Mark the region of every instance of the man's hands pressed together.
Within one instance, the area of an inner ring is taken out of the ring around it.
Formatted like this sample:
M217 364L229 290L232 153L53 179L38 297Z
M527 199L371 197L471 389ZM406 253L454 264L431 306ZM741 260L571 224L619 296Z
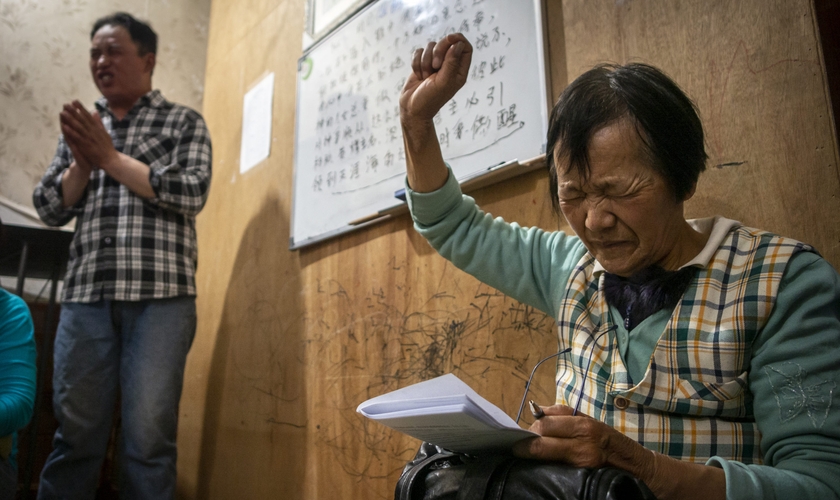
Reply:
M65 104L60 115L61 130L70 149L77 163L81 161L86 163L90 168L101 168L107 171L114 165L118 163L118 154L113 145L110 135L105 129L98 112L89 113L80 102L76 100L71 103Z
M101 169L117 181L139 196L145 198L152 198L156 195L149 182L149 167L143 163L119 152L114 148L112 138L105 128L98 112L89 113L79 101L75 100L71 103L65 104L60 115L60 126L66 142L75 160L62 176L62 187L65 208L78 202L84 192L93 170Z

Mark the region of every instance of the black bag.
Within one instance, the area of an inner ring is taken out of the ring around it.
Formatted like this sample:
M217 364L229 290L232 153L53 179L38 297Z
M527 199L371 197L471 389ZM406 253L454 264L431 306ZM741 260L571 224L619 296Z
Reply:
M475 457L449 452L424 441L413 460L406 465L396 487L395 500L477 500L481 499L506 500L657 500L642 481L625 471L613 468L587 469L573 467L554 462L520 459L507 454L499 454Z

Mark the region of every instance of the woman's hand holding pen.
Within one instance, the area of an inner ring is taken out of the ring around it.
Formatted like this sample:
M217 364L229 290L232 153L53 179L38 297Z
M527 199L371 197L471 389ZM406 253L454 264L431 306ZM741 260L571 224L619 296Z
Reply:
M605 424L585 415L574 415L574 409L563 404L536 408L544 414L536 420L529 429L541 436L523 441L514 446L514 454L521 457L548 460L558 460L574 466L592 468L612 466L626 469L629 463L652 462L652 454L639 444Z
M541 436L524 440L514 444L513 454L522 458L559 461L576 467L595 468L610 466L630 471L643 480L655 471L655 458L653 453L607 425L588 416L578 413L571 407L559 404L542 407L532 404L531 410L536 419L529 429Z
M513 448L514 455L523 458L559 461L573 466L589 468L614 467L628 471L646 483L658 498L665 500L673 498L688 499L698 498L708 499L713 485L719 490L725 480L721 469L673 459L664 455L651 451L607 425L588 416L576 412L573 408L563 405L540 407L534 403L530 406L536 420L529 429L541 436L517 442ZM709 489L694 487L699 484L708 485ZM675 477L683 478L684 482L674 481Z
M407 164L407 175L409 186L416 192L431 192L444 185L448 177L448 171L444 163L434 126L433 119L438 112L457 92L466 82L472 55L472 47L468 40L460 33L454 33L446 36L437 42L430 42L425 49L418 49L415 53L412 62L412 71L406 81L400 97L400 113Z

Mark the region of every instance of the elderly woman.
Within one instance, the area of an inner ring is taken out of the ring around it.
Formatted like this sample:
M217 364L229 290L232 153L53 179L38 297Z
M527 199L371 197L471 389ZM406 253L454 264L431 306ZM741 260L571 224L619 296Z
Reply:
M706 160L702 126L692 103L669 78L648 65L599 66L576 79L562 94L550 117L547 158L553 199L576 235L525 228L484 214L463 194L442 158L432 118L466 81L473 48L462 34L452 34L416 52L400 101L407 162L408 199L417 230L445 257L458 267L508 295L557 317L560 349L573 349L557 366L557 400L531 428L541 436L517 443L513 453L522 457L556 460L580 467L616 466L640 477L660 499L840 498L840 403L831 404L840 374L840 276L809 245L750 228L722 217L686 221L683 203L692 196Z

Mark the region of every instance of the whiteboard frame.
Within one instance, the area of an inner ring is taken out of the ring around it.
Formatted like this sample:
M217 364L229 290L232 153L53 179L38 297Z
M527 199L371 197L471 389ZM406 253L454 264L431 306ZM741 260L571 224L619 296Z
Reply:
M312 39L316 41L327 35L342 24L355 13L359 11L366 5L374 2L376 0L339 0L341 3L334 7L324 11L323 5L326 0L307 0L306 7L306 30ZM322 12L320 16L318 12Z
M378 211L382 217L372 217L367 221L357 224L349 224L297 242L294 237L295 229L296 192L299 172L297 166L298 161L297 141L299 133L301 111L300 90L300 77L296 78L295 136L295 149L293 163L292 190L292 200L290 214L290 227L289 250L298 250L382 222L407 211L407 204L394 198L395 204L386 209ZM540 154L544 155L546 148L545 136L548 128L548 119L551 107L551 76L547 66L548 59L548 41L545 35L547 18L545 0L531 0L537 21L535 27L538 53L537 58L538 70L542 77L539 81L544 102L542 113L543 140ZM358 10L351 16L334 26L314 43L306 48L298 61L298 73L310 54L328 41L334 35L382 1L388 0L358 0ZM482 187L488 186L497 182L533 171L534 167L530 166L515 173L510 173L503 178L482 183ZM474 182L485 176L492 178L492 167L483 175L471 174L469 180ZM519 158L509 158L500 162L507 165L519 162ZM311 3L316 0L306 0Z

